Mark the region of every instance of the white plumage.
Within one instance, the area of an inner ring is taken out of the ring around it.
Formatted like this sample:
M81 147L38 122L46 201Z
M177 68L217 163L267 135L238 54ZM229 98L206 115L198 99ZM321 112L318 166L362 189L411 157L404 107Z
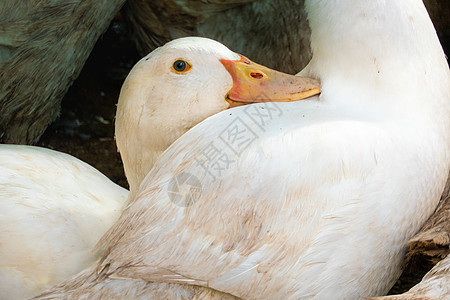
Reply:
M306 5L312 33L313 60L302 73L321 79L322 96L302 102L278 104L269 117L269 106L256 105L238 108L212 116L188 132L167 150L143 182L133 202L103 239L106 251L102 259L80 275L47 293L45 297L107 297L130 294L135 298L223 296L222 292L245 299L357 299L386 293L400 274L400 266L407 242L433 212L444 187L450 167L450 118L449 71L443 52L422 1L417 0L367 1L335 1L307 0ZM219 173L213 164L205 168L205 153L210 153L211 144L230 157L229 166ZM198 188L185 190L185 206L173 201L174 177L180 185L183 175L187 183ZM232 140L232 132L246 132L244 138ZM262 111L267 112L262 125L259 116Z
M71 276L91 263L96 257L93 249L98 240L120 215L128 195L128 191L115 184L93 167L69 155L38 147L11 145L0 145L0 152L0 267L0 299L22 299L33 295Z
M37 147L5 145L0 146L0 299L19 299L32 296L74 275L99 257L93 249L98 240L119 217L128 195L126 190L116 185L92 167L66 154ZM240 56L219 43L211 40L198 38L186 38L169 43L145 57L134 67L122 88L117 111L116 138L122 157L132 193L136 191L144 177L164 150L175 140L194 125L208 117L229 107L231 100L226 95L238 80L245 82L248 78L234 79L219 59L224 59L233 64L240 61ZM241 62L245 69L250 67L252 71L264 70L267 84L280 77L290 83L304 83L302 78L276 72L248 61L248 65ZM185 72L174 70L174 64L182 59L189 67ZM254 83L249 83L246 88L251 88ZM318 91L317 86L311 85L313 89ZM277 93L283 88L281 83ZM250 101L259 101L250 97Z

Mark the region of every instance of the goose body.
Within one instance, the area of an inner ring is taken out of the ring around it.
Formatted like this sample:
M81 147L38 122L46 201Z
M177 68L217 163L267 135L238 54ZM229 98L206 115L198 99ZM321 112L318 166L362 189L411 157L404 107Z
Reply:
M168 148L147 176L119 220L102 239L103 257L78 276L43 294L41 298L82 297L98 298L116 296L180 298L227 295L247 299L358 299L387 293L400 274L407 241L417 232L435 209L444 188L450 165L449 70L440 44L422 1L333 1L307 0L306 5L311 31L312 62L301 73L321 80L322 94L309 100L272 106L257 104L220 113L207 119L189 131ZM209 160L216 151L216 161Z
M93 167L69 155L39 147L12 145L0 145L0 238L2 242L0 246L0 299L22 299L33 296L45 289L71 276L90 264L97 257L93 249L98 240L120 216L128 195L128 191L115 184Z
M37 147L12 145L0 145L0 258L0 299L21 299L35 295L43 290L72 276L98 258L100 252L94 251L94 245L119 216L130 193L118 186L92 167L69 155ZM149 171L157 157L176 139L194 125L207 117L227 108L232 100L227 94L235 84L246 84L241 93L254 87L253 91L264 91L246 79L230 73L219 59L228 59L224 63L233 64L236 59L244 69L251 67L253 72L265 72L256 82L263 81L269 86L274 80L277 94L269 99L258 99L257 95L247 97L239 92L235 93L241 102L267 100L275 101L283 87L284 82L288 82L288 89L296 83L303 84L306 80L291 75L283 74L255 64L246 59L244 63L239 61L241 57L217 42L205 39L186 39L173 42L142 59L133 69L123 86L118 105L116 131L118 147L123 158L132 193L136 191L145 174ZM185 64L187 76L177 63ZM310 86L318 91L316 85ZM276 79L282 79L280 85ZM265 88L266 95L271 96Z

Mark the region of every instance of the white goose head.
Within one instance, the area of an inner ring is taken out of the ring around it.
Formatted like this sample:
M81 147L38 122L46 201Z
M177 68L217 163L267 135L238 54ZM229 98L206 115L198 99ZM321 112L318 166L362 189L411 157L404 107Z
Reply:
M180 136L195 125L210 116L231 107L248 103L272 101L290 101L302 99L318 93L319 89L315 81L278 72L252 62L240 55L233 52L218 42L204 38L189 37L175 40L157 49L139 61L129 74L122 88L119 99L116 118L116 133L117 145L123 159L125 172L129 182L131 194L136 189L161 153Z

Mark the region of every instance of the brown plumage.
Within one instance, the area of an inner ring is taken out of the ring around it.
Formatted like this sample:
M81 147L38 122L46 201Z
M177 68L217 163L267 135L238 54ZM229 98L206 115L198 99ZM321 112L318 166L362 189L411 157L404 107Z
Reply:
M25 1L7 0L0 3L0 64L2 71L0 75L0 140L9 143L35 143L47 126L51 122L57 117L60 109L60 101L72 83L77 77L100 34L105 30L125 0L115 0L87 1L75 0L71 1L51 0Z
M435 212L425 224L418 234L408 242L409 250L407 257L407 261L412 261L417 256L421 255L427 257L436 263L438 261L444 258L450 254L450 177L443 193L439 204Z
M372 298L379 300L404 300L408 299L415 300L450 299L450 204L450 178L449 178L439 204L434 214L428 220L421 229L408 243L409 250L405 260L405 264L411 264L415 261L417 257L424 257L437 264L424 277L421 282L416 285L407 292L400 295Z
M427 300L450 299L450 256L447 256L444 260L440 261L433 269L426 274L420 283L416 285L407 292L400 295L395 295L382 297L372 298L370 299L383 300Z
M124 17L131 25L136 43L141 54L146 54L155 48L174 38L191 35L205 36L220 41L237 52L250 57L255 61L276 69L293 74L301 70L309 61L311 57L309 46L310 31L306 15L302 9L304 0L265 0L253 1L249 0L223 1L200 1L130 0L124 7Z

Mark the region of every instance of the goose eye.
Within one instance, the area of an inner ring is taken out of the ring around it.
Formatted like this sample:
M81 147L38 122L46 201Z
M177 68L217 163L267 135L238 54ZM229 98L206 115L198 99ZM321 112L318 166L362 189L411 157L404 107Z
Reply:
M189 63L183 60L179 59L175 61L172 66L173 70L177 73L184 73L188 71L191 67Z

